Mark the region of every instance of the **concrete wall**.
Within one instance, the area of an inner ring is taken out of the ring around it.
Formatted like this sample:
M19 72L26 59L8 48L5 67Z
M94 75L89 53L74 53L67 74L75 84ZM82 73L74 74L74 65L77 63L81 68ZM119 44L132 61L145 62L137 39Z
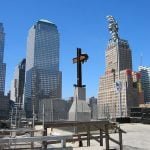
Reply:
M42 99L41 101L40 99L39 106L39 111L38 120L41 121L43 120L43 103L44 105L44 111L45 109L44 113L45 121L51 121L66 120L68 119L68 107L67 103L68 105L67 101L59 99Z

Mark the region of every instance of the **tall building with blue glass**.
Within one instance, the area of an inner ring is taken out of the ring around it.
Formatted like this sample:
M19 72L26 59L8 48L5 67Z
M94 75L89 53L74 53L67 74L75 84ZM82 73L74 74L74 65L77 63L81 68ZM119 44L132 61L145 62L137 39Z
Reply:
M3 63L4 53L4 45L5 37L4 28L2 23L0 23L0 94L4 95L5 87L5 79L6 69L6 65L7 64Z
M139 71L141 74L141 78L142 88L144 92L144 103L150 103L150 67L143 66L139 66Z
M6 65L3 61L4 57L4 49L5 39L5 35L4 28L2 23L0 23L0 121L1 119L3 120L8 119L9 111L9 97L4 95L5 91L5 79L6 69Z
M22 106L23 98L24 87L25 75L25 71L26 59L23 59L15 68L13 80L12 79L11 86L10 99Z
M26 65L26 71L25 90L24 105L27 117L32 117L33 109L34 109L35 114L38 114L39 106L39 101L44 98L61 98L62 96L62 74L59 70L59 35L57 27L54 23L42 19L37 22L30 28L27 40L27 44Z

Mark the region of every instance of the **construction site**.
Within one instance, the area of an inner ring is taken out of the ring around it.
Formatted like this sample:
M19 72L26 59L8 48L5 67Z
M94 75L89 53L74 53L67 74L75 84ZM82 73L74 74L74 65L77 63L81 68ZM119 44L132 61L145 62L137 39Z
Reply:
M136 123L128 123L120 124L114 123L107 121L101 121L79 122L68 121L64 122L53 122L45 123L43 127L42 122L35 122L35 126L33 129L32 127L16 129L0 129L0 149L3 150L11 149L16 150L23 150L25 149L30 150L34 149L39 150L53 149L52 150L58 149L71 150L75 149L76 150L98 150L96 149L103 150L149 150L150 126L146 124Z
M0 145L1 143L1 149L50 149L48 148L52 145L56 144L55 148L59 148L58 143L61 143L61 148L68 148L68 144L68 143L72 143L72 144L78 143L78 147L86 147L84 146L90 147L91 145L91 140L93 140L100 144L98 145L101 147L107 148L105 149L109 150L110 148L109 140L117 144L121 150L123 149L122 140L122 133L127 133L121 129L116 123L114 123L107 121L95 121L85 122L71 121L67 121L65 122L51 122L42 124L42 122L35 122L35 124L34 128L10 129L6 129L0 130L1 134ZM114 139L110 137L110 133L117 133L119 136L118 140ZM69 148L73 149L73 145L71 146L70 144ZM86 141L86 145L82 143Z

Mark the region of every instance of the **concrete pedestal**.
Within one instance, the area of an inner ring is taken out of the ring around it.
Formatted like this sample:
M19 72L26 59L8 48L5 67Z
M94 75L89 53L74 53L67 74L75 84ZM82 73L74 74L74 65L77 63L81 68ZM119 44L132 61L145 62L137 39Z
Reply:
M87 103L86 102L86 89L83 87L75 87L74 98L73 104L72 105L69 111L69 121L90 121L91 117L91 111Z

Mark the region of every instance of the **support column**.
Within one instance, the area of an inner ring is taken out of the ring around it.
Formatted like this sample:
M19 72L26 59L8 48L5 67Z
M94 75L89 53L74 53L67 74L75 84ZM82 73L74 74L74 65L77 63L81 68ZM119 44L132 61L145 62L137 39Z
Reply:
M62 148L66 148L66 139L62 139L61 142Z
M100 146L103 146L103 133L101 128L100 131Z
M106 146L106 150L109 150L109 138L108 125L106 123L105 128L105 138Z
M90 126L88 124L87 129L87 145L89 148L90 144Z
M47 148L47 141L43 141L42 144L43 148L46 150ZM43 136L47 136L47 127L44 127L44 129Z
M123 150L122 139L122 132L119 128L119 138L120 146L120 150Z
M34 137L34 131L31 131L30 134L31 137ZM34 149L34 142L31 142L31 149Z
M78 134L79 146L79 147L83 147L83 142L82 141L81 136L82 135Z

